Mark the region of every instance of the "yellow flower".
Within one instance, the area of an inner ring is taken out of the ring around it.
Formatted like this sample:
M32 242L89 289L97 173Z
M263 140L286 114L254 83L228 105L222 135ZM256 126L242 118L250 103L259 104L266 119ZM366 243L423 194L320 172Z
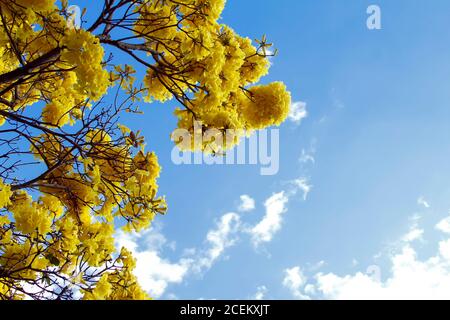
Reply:
M244 118L247 123L249 128L254 129L260 129L274 125L280 125L288 116L291 103L291 97L284 84L280 82L276 82L263 86L256 86L250 89L251 99L244 97L241 98L241 111Z
M4 184L2 179L0 179L0 208L3 208L11 204L11 199L12 193L10 185Z
M26 196L25 199L17 201L14 203L11 209L16 224L17 230L25 234L30 234L36 231L40 234L44 235L51 231L52 222L52 218L46 210L45 210L35 202L33 202L29 196Z
M9 218L6 216L0 216L0 227L4 227L3 226L10 223Z
M85 300L104 300L108 297L111 292L112 286L108 279L109 275L108 274L104 274L97 283L95 287L92 291L93 292L87 292L84 297Z
M73 29L69 29L62 40L62 42L66 47L62 54L61 59L67 64L75 67L75 72L77 79L75 89L81 93L86 93L92 100L98 100L105 94L107 89L110 84L109 77L109 73L102 67L102 61L104 54L104 50L99 41L93 34L84 30Z

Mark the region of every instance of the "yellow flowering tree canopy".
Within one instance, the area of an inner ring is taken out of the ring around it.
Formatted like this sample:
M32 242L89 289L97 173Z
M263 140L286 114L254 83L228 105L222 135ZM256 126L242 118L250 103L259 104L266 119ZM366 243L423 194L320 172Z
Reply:
M96 19L86 22L84 9L81 18L81 25L74 25L67 1L43 0L0 0L0 299L149 299L133 275L134 263L131 253L114 245L114 232L118 226L129 232L148 228L155 216L166 212L167 208L164 198L159 195L157 182L160 172L157 156L145 150L143 137L117 122L122 111L140 113L140 106L150 102L176 100L178 128L193 132L195 121L224 135L227 128L249 132L282 123L288 115L291 97L281 82L264 85L255 85L268 72L270 47L265 38L255 43L238 35L229 27L218 22L226 0L105 0ZM185 144L185 148L206 150L206 145ZM140 79L136 70L144 70Z

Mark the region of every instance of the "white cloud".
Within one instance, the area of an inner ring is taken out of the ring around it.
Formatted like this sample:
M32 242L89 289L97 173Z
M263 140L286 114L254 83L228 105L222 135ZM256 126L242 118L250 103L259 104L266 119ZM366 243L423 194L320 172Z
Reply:
M306 108L306 103L301 101L296 102L292 103L288 117L291 121L297 124L300 124L303 119L307 117L308 114Z
M423 238L424 230L417 227L412 227L409 232L402 237L402 241L407 242L412 242L417 240L421 240Z
M422 218L420 215L416 214L412 216L409 219L411 223L409 230L406 234L401 237L401 241L405 243L408 243L413 242L419 240L423 240L423 238L424 230L418 226L421 218ZM399 245L403 245L402 243Z
M340 277L332 273L326 274L321 273L316 275L316 280L317 282L315 287L316 291L320 291L324 298L329 299L364 299L362 295L368 295L372 296L378 287L380 285L367 275L359 272L352 276Z
M140 285L154 297L156 298L161 296L166 290L168 285L174 283L181 283L189 270L189 261L185 260L176 263L172 263L160 256L159 252L153 251L147 251L135 253L135 257L137 262L135 273L139 280Z
M315 162L314 151L308 151L304 149L302 149L301 154L299 160L300 162L305 164L309 162L311 162L313 165Z
M417 201L417 204L422 206L426 208L430 208L430 205L424 197L425 196L420 196Z
M214 229L210 230L207 234L205 242L205 247L198 249L194 248L185 250L183 257L176 262L172 262L167 259L163 258L163 249L166 247L171 248L173 243L168 243L164 235L160 232L160 228L153 227L141 233L126 233L120 230L116 233L116 248L126 247L132 252L136 262L136 268L134 272L140 284L152 297L157 298L161 297L165 292L170 284L180 284L186 277L192 274L200 274L209 270L213 265L224 253L226 249L235 244L237 239L236 235L240 228L240 219L238 215L234 213L227 213L220 218Z
M255 294L252 299L255 300L262 300L266 299L266 296L268 292L268 290L266 286L261 286L257 287L257 290Z
M291 268L289 275L283 282L284 286L290 288L292 295L297 298L307 295L322 299L337 299L341 300L356 299L450 299L450 239L443 240L438 242L438 250L428 258L420 258L411 241L420 238L424 232L415 224L405 237L401 237L404 241L399 250L388 255L389 268L384 270L377 266L373 266L366 272L361 271L341 276L333 272L313 274L308 280L299 267ZM441 225L440 230L443 226L442 221L436 226ZM382 275L386 276L383 281Z
M316 289L314 285L308 284L306 286L305 284L304 291L307 296L304 297L308 299L309 300L310 298L308 297L316 294Z
M312 188L312 187L309 183L308 179L304 178L299 178L297 179L291 181L291 182L295 187L295 188L292 193L295 194L299 191L301 191L303 194L303 200L306 200L308 195L310 192Z
M307 163L315 164L315 156L317 149L316 151L317 139L315 138L313 138L310 143L310 145L307 149L303 149L301 150L301 154L299 158L299 162L302 164L309 164Z
M284 272L285 275L282 283L285 288L289 289L294 298L299 299L309 299L309 297L302 293L302 289L306 283L306 278L303 273L300 267L296 266L296 267L285 269ZM311 292L311 286L309 286L307 291Z
M450 217L448 217L442 220L436 225L436 229L440 231L445 233L450 234Z
M446 241L439 244L440 251L434 256L423 261L419 260L417 256L417 252L409 245L405 245L400 253L395 254L391 258L391 276L383 282L380 282L368 275L360 272L353 275L348 275L341 277L332 273L324 275L320 274L316 276L318 287L325 298L332 299L450 299L450 270L449 266L450 250L450 243Z
M143 288L153 297L158 298L164 295L171 284L178 284L182 282L188 277L195 274L201 275L208 271L216 262L224 256L227 250L238 242L242 234L249 234L251 241L255 247L271 241L276 233L282 228L283 215L287 210L286 206L290 197L301 190L305 199L310 189L306 179L298 179L290 184L294 186L292 190L275 193L264 202L265 213L261 220L253 226L244 226L240 214L231 212L222 215L217 221L214 227L207 232L203 246L193 248L185 248L180 258L174 261L164 258L164 250L168 248L174 250L176 243L167 241L157 224L145 232L128 234L117 230L116 243L117 248L125 247L132 251L137 265L134 272ZM255 209L255 201L247 194L240 197L241 202L238 208L240 212L247 212Z
M173 263L161 257L161 249L166 243L166 239L156 228L151 228L139 234L135 233L126 233L120 230L116 233L116 248L126 247L131 251L136 261L136 268L134 273L138 279L141 286L145 290L153 297L158 298L164 293L168 285L172 283L180 283L188 272L189 268L189 260L183 260Z
M254 226L246 229L245 231L250 234L253 245L257 248L263 243L267 243L271 241L276 233L280 231L283 223L283 216L287 211L287 205L290 197L295 196L299 191L302 192L302 196L303 200L306 200L308 195L312 188L309 184L308 179L304 178L300 178L288 182L289 187L284 191L274 194L266 200L264 204L265 208L265 213L262 219Z
M450 262L450 239L449 239L445 241L441 241L439 244L439 251L440 255L444 258L449 262ZM450 300L450 295L449 298Z
M257 247L262 243L271 241L275 233L281 229L282 223L282 216L286 211L286 205L288 202L288 197L286 196L284 191L272 195L270 198L268 198L264 204L265 208L265 214L262 220L257 224L249 230L252 240L253 244Z
M255 209L255 200L250 197L251 196L245 195L241 195L240 198L241 202L238 208L238 211L241 212L247 212L251 211Z
M228 248L234 245L238 239L238 233L240 230L241 219L236 213L227 213L220 218L216 225L216 228L209 231L206 238L207 248L199 253L194 259L193 269L197 272L202 272L211 268L214 263L224 252Z
M309 266L308 269L310 271L316 271L322 268L326 265L326 262L323 260L320 261Z

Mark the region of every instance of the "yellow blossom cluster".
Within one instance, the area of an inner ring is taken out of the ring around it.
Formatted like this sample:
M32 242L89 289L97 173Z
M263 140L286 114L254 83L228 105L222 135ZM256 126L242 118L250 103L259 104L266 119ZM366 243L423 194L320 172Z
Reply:
M131 147L119 148L112 145L111 137L101 132L92 132L86 137L86 141L95 141L96 149L86 152L92 156L82 160L84 173L81 177L69 166L59 168L54 171L48 185L58 185L58 191L46 186L41 187L42 196L36 201L24 191L11 191L11 186L0 182L0 206L11 213L11 220L5 215L0 215L0 267L12 276L34 281L49 268L60 268L59 272L72 281L83 278L84 274L77 270L81 258L88 266L100 268L114 259L121 267L112 272L106 272L93 287L85 287L86 299L141 299L148 298L139 286L132 272L134 264L131 254L124 251L115 259L116 249L114 245L115 217L126 220L125 230L139 230L148 226L157 213L165 213L166 207L164 198L156 198L157 188L156 180L159 176L160 168L155 154L141 151L131 154ZM55 163L63 150L61 145L52 150L61 141L55 140L51 142L43 140L42 146L46 154L55 154L55 159L47 159ZM104 159L104 154L111 154L109 160Z
M277 83L252 88L251 85L259 81L262 76L266 75L270 64L268 60L266 51L270 45L263 40L258 48L253 45L251 39L240 37L230 28L217 22L224 7L225 0L170 1L146 1L136 9L141 15L135 25L135 32L145 36L148 48L161 54L155 57L156 63L148 69L144 82L148 89L148 100L166 101L174 96L186 102L186 109L175 111L179 119L178 128L189 130L193 137L195 121L201 122L205 130L213 128L221 135L228 129L251 131L279 124L286 119L290 106L290 95L282 83ZM193 139L189 145L183 144L181 148L208 150L207 145L194 145Z
M265 86L255 86L250 89L249 92L251 99L241 96L240 111L243 116L246 120L248 126L255 129L261 129L273 125L279 125L287 118L289 111L288 107L291 102L290 95L286 93L286 86L280 82L275 82Z
M10 83L0 83L1 96L9 100L14 96L16 105L23 108L44 100L46 104L42 111L43 120L50 126L63 126L69 123L73 124L80 116L80 108L88 99L94 101L99 100L106 92L111 83L108 74L103 65L104 50L99 41L93 34L84 30L69 28L66 20L61 14L55 2L50 0L42 1L22 0L13 2L2 0L0 6L3 18L9 26L8 32L0 32L0 74L6 74L23 64L29 63L37 66L28 72L43 71L36 78L19 84L14 95L12 90L8 90ZM21 57L22 61L18 61L17 52L22 52ZM14 23L19 14L21 23ZM12 41L16 48L10 48Z
M116 271L112 273L104 274L99 280L95 288L91 291L86 292L83 299L90 300L142 300L149 299L148 294L138 285L137 280L131 271L135 268L135 261L132 257L130 252L124 248L121 249L119 259L123 266L120 271Z
M84 30L73 29L69 29L65 34L61 42L64 49L61 57L62 63L67 63L68 67L74 67L74 71L77 79L76 83L73 85L75 90L94 100L98 100L105 94L109 84L109 73L103 68L102 61L104 54L104 50L99 41L93 34Z
M144 152L142 139L137 139L131 129L124 130L121 135L113 138L102 130L93 130L82 136L83 140L70 140L75 147L69 147L63 135L54 135L49 129L60 128L68 124L76 125L83 116L82 109L91 107L92 102L101 99L118 78L112 79L103 61L105 55L103 46L95 35L83 29L69 28L66 19L55 0L18 0L12 1L0 0L0 13L3 19L0 34L0 109L10 113L17 112L35 114L35 109L42 107L41 117L30 123L35 124L43 131L42 135L29 137L31 153L49 168L44 182L36 188L39 194L32 194L22 189L13 190L12 185L0 181L0 299L26 298L26 294L19 294L26 282L42 285L49 281L49 270L58 270L58 276L71 286L83 289L87 296L97 285L101 289L105 280L96 283L95 278L89 278L88 268L105 268L102 278L114 283L108 298L147 298L140 288L132 274L134 266L130 254L117 253L114 243L114 231L117 223L124 223L126 230L138 230L148 227L156 213L165 213L166 207L164 198L157 198L157 180L160 170L156 155ZM127 84L122 83L122 88L131 90L133 71L131 66L114 69ZM124 291L119 290L119 283L125 283L130 286ZM114 262L114 272L109 272L107 266ZM22 72L25 81L15 75ZM6 119L2 116L0 120L3 125ZM132 150L140 148L138 152Z
M12 195L11 188L9 185L3 183L3 182L0 178L0 208L3 208L12 203L10 199Z
M55 0L15 0L18 6L22 7L25 9L30 9L32 8L37 11L42 11L42 12L46 11L50 11L54 9L54 6Z

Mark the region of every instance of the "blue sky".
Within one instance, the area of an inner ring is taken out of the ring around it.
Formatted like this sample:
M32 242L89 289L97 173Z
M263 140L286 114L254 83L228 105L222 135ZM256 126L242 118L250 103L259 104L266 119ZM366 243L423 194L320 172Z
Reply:
M177 124L172 112L177 103L143 105L144 115L125 118L123 122L143 131L149 148L158 154L163 170L159 181L161 194L166 194L170 214L157 220L153 229L140 236L119 235L120 243L133 247L138 256L139 274L148 289L160 298L201 299L242 299L260 297L272 299L366 297L404 297L412 293L450 297L450 290L439 287L436 282L448 284L450 279L450 245L446 247L449 229L444 220L450 213L450 151L449 147L450 91L450 4L447 0L347 1L330 0L310 1L228 0L221 20L240 34L254 39L266 34L279 50L270 72L263 82L278 80L286 82L295 102L305 101L308 115L300 124L288 121L280 127L280 172L273 176L261 176L257 166L175 166L171 160L172 143L168 137ZM255 246L253 230L267 215L279 218L280 225L268 241ZM382 13L382 30L368 30L366 8L372 4L379 5ZM243 212L238 210L243 194L255 200L255 209ZM296 180L311 188L305 198L304 190L294 185ZM379 279L367 274L367 268L375 269ZM83 7L87 1L70 1Z

